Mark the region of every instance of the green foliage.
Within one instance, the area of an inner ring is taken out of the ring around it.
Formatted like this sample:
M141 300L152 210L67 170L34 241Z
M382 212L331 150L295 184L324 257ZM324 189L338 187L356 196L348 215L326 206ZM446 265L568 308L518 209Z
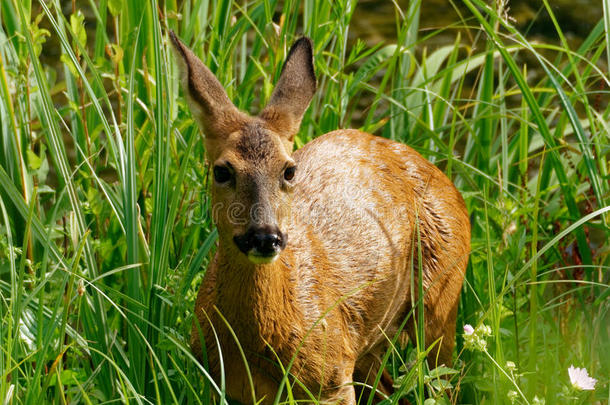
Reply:
M425 360L429 351L419 341L401 348L393 336L382 362L396 380L392 403L404 395L414 404L485 403L608 403L610 373L609 298L609 99L610 1L603 0L604 14L577 48L571 45L547 0L542 2L559 42L555 44L535 42L514 27L504 1L491 6L479 0L465 0L461 22L439 30L420 31L420 2L412 1L404 11L396 7L396 37L372 46L349 35L357 1L255 1L203 0L168 1L94 0L68 13L59 1L0 0L0 400L4 403L99 403L113 401L144 403L211 403L214 392L224 399L224 381L210 381L204 368L193 359L188 346L196 288L214 251L217 235L209 214L208 169L203 142L179 90L177 71L165 40L171 28L212 68L237 106L256 114L267 101L291 43L302 33L313 38L319 89L305 116L296 143L299 147L318 135L340 127L356 127L409 144L447 173L464 195L472 223L472 251L459 311L456 361L453 367L429 368ZM599 381L594 392L575 392L566 373L571 364L585 368ZM431 47L427 42L444 31L455 32L453 44ZM466 323L485 331L474 345L461 331ZM291 399L291 381L287 377L284 392ZM366 395L359 403L371 403L374 398ZM424 319L412 325L421 332Z

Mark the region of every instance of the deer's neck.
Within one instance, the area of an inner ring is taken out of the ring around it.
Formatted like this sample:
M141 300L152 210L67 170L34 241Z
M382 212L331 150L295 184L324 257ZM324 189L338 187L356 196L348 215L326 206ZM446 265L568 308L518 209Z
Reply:
M217 296L217 306L238 336L239 340L246 339L242 344L260 346L267 342L274 346L278 342L285 342L288 334L293 330L295 320L299 319L295 299L295 292L290 253L286 251L273 263L262 265L256 265L248 261L236 259L236 253L225 250L220 245L218 253Z

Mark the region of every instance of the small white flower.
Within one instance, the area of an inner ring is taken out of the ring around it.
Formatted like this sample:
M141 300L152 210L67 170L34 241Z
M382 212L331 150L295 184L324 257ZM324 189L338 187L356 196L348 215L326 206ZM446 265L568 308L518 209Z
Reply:
M507 361L505 366L508 371L512 372L516 371L517 368L515 363L511 361Z
M482 324L484 325L480 325L480 335L483 336L491 336L492 334L492 330L490 326L486 325Z
M541 399L536 396L534 396L532 403L532 405L545 405L545 398Z
M572 364L568 370L569 377L571 382L572 386L578 390L594 390L595 385L597 380L589 376L587 370L584 368L575 368Z
M463 326L464 330L464 347L471 350L484 351L486 350L487 343L485 337L491 335L491 327L484 325L480 325L475 328L468 324Z

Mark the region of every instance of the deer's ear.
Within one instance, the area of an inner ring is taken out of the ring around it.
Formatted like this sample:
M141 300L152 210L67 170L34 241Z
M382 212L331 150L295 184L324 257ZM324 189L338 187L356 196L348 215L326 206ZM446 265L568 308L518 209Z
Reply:
M277 133L292 141L299 128L303 116L316 90L316 79L314 71L312 41L306 37L302 37L294 43L283 66L281 74L267 105L260 115Z
M216 77L194 53L170 30L169 33L179 70L181 84L193 116L206 136L210 138L216 138L227 135L237 129L239 124L243 118L243 114L236 108L227 95L224 89Z

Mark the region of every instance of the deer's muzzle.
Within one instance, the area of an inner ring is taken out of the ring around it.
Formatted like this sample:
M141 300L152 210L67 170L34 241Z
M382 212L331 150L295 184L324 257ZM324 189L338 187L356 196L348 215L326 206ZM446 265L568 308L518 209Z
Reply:
M234 237L234 241L238 248L243 253L255 264L262 264L274 262L286 245L286 236L281 232L277 226L265 226L261 227L250 227L245 234Z

